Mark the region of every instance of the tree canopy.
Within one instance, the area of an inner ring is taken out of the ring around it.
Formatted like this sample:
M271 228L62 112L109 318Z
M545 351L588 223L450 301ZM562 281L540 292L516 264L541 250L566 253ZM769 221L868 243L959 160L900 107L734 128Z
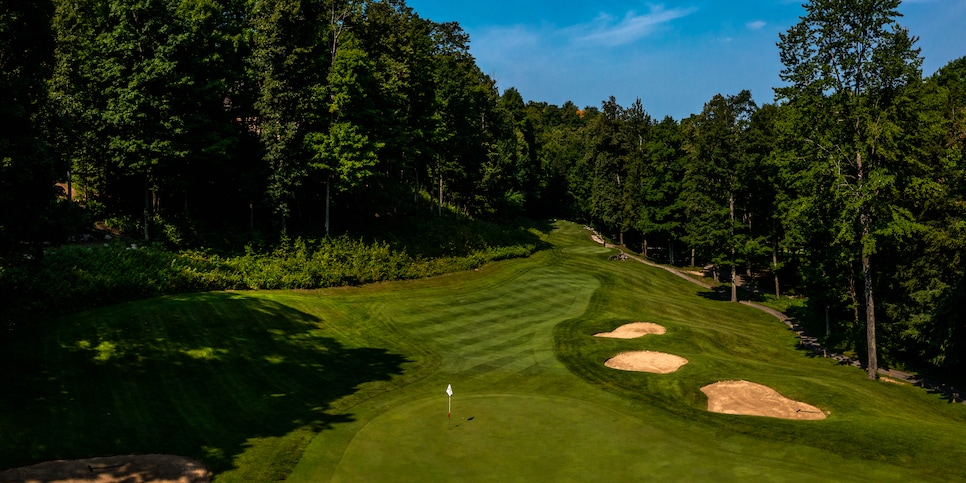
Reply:
M748 91L715 94L696 114L681 120L651 117L645 96L623 106L612 96L597 106L557 105L526 99L514 87L501 87L482 71L469 51L470 36L455 22L438 23L422 17L400 0L49 0L5 3L0 9L0 108L8 122L0 137L0 259L5 265L43 257L43 243L56 243L98 221L129 235L178 247L201 246L213 239L252 240L367 233L442 216L505 220L517 217L567 217L590 225L611 239L656 261L701 269L731 289L731 299L788 294L808 298L807 320L822 320L827 345L849 351L861 349L871 378L879 363L913 362L940 368L961 368L966 361L966 323L960 315L966 276L966 57L923 79L917 39L900 24L899 0L813 0L805 3L802 19L777 38L782 70L774 101Z

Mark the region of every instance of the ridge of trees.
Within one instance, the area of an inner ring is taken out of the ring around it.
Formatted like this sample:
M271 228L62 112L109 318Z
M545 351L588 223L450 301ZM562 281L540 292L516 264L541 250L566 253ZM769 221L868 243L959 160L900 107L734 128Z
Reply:
M738 286L807 297L810 320L823 321L826 344L862 353L872 376L878 362L912 361L952 370L966 365L966 322L962 317L966 275L966 56L923 78L916 39L899 24L899 0L816 0L806 3L804 17L777 40L784 68L774 103L757 103L748 91L713 96L699 113L681 120L652 118L639 98L625 108L613 96L594 108L526 101L514 87L500 91L469 54L469 36L456 24L425 20L400 0L52 0L5 3L0 9L0 107L9 123L0 138L0 253L8 262L41 257L43 242L57 242L93 219L104 219L140 238L177 244L205 232L262 233L290 236L343 233L415 217L432 219L451 209L479 219L561 216L584 222L652 259L676 265L710 266L715 279L731 283L731 301L739 298ZM56 181L71 195L55 192Z

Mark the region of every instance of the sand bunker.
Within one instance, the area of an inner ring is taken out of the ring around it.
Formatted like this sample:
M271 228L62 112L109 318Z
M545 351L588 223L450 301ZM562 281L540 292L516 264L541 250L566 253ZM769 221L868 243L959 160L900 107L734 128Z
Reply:
M826 418L826 414L817 407L804 403L786 398L774 390L766 386L746 381L724 381L706 386L701 389L708 397L708 411L726 414L753 415L787 419L806 420L817 420Z
M209 472L201 462L178 456L153 454L155 455L132 455L101 457L87 459L50 461L29 466L0 471L0 482L47 483L144 483L150 482L169 483L206 483L210 481Z
M663 374L672 373L688 362L686 359L675 355L665 353L649 351L634 351L621 353L610 359L605 362L605 366L615 369L629 371L645 372Z
M643 336L653 334L657 335L664 334L667 330L662 326L654 323L644 322L636 322L623 325L611 332L598 333L593 336L600 337L624 339L638 338Z

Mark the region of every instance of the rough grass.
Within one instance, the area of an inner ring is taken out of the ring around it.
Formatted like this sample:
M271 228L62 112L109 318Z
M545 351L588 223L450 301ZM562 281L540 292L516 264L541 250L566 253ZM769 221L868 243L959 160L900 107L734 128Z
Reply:
M865 381L863 371L797 350L794 337L780 322L751 308L722 301L673 275L633 262L606 261L610 252L594 246L581 227L562 222L547 240L555 247L526 259L487 265L479 270L423 280L314 291L200 294L123 304L55 321L42 338L0 351L5 390L0 397L0 468L48 459L137 452L177 453L201 458L213 467L218 481L347 481L663 479L770 480L951 480L964 479L966 408L911 386ZM700 386L725 379L748 379L831 412L824 421L789 421L708 413ZM607 370L602 361L625 350L655 350L679 355L691 361L674 374L659 375ZM656 322L666 327L668 333L629 340L595 338L591 335L634 321ZM445 385L454 384L453 418L447 423Z

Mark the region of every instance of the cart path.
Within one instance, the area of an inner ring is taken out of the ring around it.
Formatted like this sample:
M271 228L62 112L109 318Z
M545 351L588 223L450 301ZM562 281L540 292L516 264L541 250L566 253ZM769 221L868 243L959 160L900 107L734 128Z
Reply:
M739 301L743 304L765 312L777 318L798 335L800 345L810 350L815 354L834 359L840 364L863 368L860 361L841 354L830 352L812 335L792 318L777 310L749 301ZM917 375L891 369L878 368L878 374L918 386L939 394L951 402L966 404L966 394L947 384L926 379ZM649 266L663 269L703 288L712 290L713 286L674 267L655 263L635 255L624 252L621 246L607 243L600 235L592 231L592 239L606 248L615 248L627 258Z

